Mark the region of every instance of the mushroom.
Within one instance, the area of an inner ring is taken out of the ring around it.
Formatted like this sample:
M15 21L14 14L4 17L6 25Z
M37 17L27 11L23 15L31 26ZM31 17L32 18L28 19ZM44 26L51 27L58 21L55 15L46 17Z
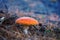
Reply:
M16 25L17 24L23 25L25 35L26 34L28 34L28 30L31 25L38 25L39 23L36 19L29 17L20 17L22 18L18 18L16 21Z

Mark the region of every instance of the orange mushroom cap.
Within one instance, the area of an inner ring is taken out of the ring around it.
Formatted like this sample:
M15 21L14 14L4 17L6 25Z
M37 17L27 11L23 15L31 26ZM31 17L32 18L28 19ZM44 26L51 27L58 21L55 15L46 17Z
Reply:
M27 26L31 25L35 25L39 24L37 20L33 18L29 17L21 17L22 18L18 18L16 21L17 24L25 25L29 25Z

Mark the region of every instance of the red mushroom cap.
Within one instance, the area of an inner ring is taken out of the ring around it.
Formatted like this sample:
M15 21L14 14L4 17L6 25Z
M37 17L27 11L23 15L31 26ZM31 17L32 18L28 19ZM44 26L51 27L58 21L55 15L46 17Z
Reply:
M25 25L29 25L27 26L31 25L35 25L39 24L37 20L33 18L29 17L21 17L22 18L18 18L16 21L17 24Z

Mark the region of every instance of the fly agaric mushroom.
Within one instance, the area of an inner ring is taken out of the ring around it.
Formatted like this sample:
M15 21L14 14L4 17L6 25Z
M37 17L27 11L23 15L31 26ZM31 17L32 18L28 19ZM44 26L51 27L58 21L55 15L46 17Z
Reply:
M23 29L24 27L24 33L27 34L28 34L28 31L27 31L29 28L29 26L34 25L38 25L39 24L37 20L33 18L29 17L20 17L22 18L18 18L16 21L16 23L24 26Z

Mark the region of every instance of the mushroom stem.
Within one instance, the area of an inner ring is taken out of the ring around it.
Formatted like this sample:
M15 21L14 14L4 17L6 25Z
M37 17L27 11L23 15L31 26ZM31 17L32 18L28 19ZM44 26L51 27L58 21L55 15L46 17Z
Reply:
M24 33L27 34L28 34L28 30L26 29L24 29Z
M24 29L24 33L27 34L28 34L28 31L29 27L25 27Z

